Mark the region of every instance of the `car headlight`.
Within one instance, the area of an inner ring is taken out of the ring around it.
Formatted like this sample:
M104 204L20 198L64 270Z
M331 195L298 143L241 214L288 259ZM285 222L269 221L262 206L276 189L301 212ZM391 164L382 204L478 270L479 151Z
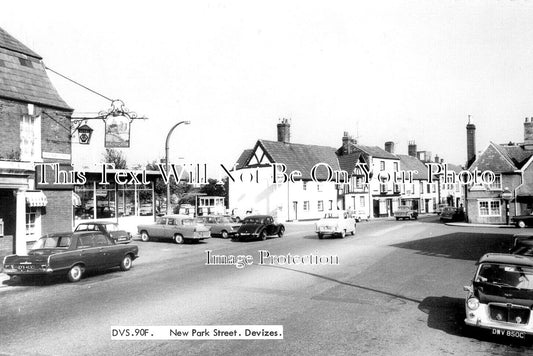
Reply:
M468 308L472 310L476 310L479 306L480 304L478 299L474 297L467 299L467 304Z

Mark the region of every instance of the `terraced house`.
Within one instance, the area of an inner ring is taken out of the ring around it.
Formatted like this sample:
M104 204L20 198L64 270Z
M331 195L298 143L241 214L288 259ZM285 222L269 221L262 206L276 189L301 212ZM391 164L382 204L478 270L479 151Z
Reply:
M70 117L73 111L60 96L49 79L41 56L27 47L0 27L0 217L0 253L12 252L16 249L25 251L26 243L37 239L40 235L54 231L70 231L72 227L72 185L39 185L35 164L50 162L57 163L66 169L71 165Z

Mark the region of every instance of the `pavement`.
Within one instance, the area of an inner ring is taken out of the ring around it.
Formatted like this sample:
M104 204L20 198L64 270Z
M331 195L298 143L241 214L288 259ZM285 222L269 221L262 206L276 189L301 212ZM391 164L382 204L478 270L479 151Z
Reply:
M514 223L513 225L509 224L477 224L462 222L450 222L444 224L450 226L472 227L495 228L513 228L515 227Z

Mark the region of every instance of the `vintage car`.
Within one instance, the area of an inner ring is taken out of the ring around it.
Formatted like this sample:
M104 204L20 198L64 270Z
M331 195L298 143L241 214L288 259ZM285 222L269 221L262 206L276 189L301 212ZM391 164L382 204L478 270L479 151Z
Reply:
M129 270L132 266L132 261L138 258L138 247L134 245L118 245L106 235L100 232L94 231L90 232L77 232L57 233L46 235L39 239L29 251L27 256L9 255L3 259L3 272L10 276L37 276L59 274L65 274L70 282L76 282L80 280L84 272L88 270L99 270L119 267L123 271Z
M75 231L99 231L105 234L112 239L118 244L122 244L131 242L132 238L131 234L128 232L119 228L117 223L113 222L103 221L92 221L90 222L83 222L78 224Z
M326 236L337 236L343 238L345 237L347 233L355 234L356 225L356 221L347 213L343 211L335 211L326 213L315 225L315 231L317 234L319 239L322 239Z
M533 234L514 234L513 237L513 242L512 246L509 251L509 253L520 255L529 256L533 256Z
M529 214L529 210L527 214L518 215L511 218L511 222L515 224L515 226L521 228L533 226L533 215Z
M477 268L471 285L463 287L467 293L465 301L465 308L466 314L465 323L468 327L485 329L489 330L493 336L521 339L525 339L527 334L533 335L533 322L531 305L533 298L533 259L524 256L496 253L490 253L483 256L477 263Z
M418 217L418 212L410 207L405 205L403 205L398 207L396 211L394 211L394 216L396 220L405 219L417 219Z
M237 223L232 220L228 217L224 216L212 215L207 215L205 216L198 217L198 220L206 226L210 228L211 236L219 236L225 239L229 237L234 235L238 230L242 223Z
M443 222L452 222L463 221L465 217L464 211L460 208L458 208L447 206L449 207L444 207L440 215L440 221Z
M142 241L146 242L153 238L162 239L168 239L173 240L176 244L181 244L188 241L197 241L210 238L210 229L198 221L198 220L187 215L166 215L157 218L155 223L139 225L138 230Z
M232 237L233 240L254 239L266 240L268 236L275 236L282 237L284 233L285 229L284 225L276 223L271 215L251 215L253 216L248 216L242 220L242 223L238 230Z

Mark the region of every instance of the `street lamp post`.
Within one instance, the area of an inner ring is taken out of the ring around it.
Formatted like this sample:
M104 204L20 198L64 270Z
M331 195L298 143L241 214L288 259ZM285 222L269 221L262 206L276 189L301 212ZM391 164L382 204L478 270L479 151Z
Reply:
M510 224L509 223L509 202L512 198L512 194L510 190L506 187L501 195L501 197L504 201L505 203L506 225Z
M168 178L167 189L166 191L167 195L166 210L167 214L171 214L170 207L170 184L169 163L169 140L171 135L175 128L181 124L190 124L190 121L180 121L172 127L169 131L167 135L165 146L165 155L166 171Z

